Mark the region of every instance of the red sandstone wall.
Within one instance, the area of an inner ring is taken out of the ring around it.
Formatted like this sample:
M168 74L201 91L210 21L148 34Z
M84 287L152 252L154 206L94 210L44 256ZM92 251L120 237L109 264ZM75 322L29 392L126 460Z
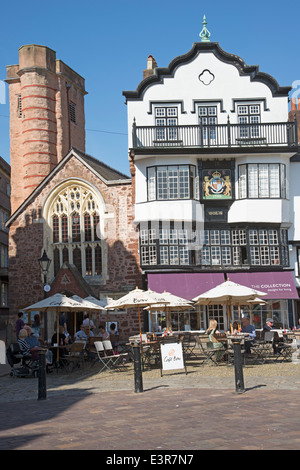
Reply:
M56 52L44 46L30 45L19 48L19 65L7 66L7 81L9 85L10 115L10 128L11 146L10 150L11 170L11 198L12 212L14 212L66 154L72 146L76 147L80 150L85 151L85 129L84 106L85 85L84 79L62 62L56 59ZM76 124L69 121L69 100L76 104ZM19 116L18 95L21 95L22 111L22 117ZM71 86L66 88L66 83Z
M40 270L37 260L41 256L43 247L43 234L45 230L44 221L41 217L43 205L51 190L58 184L68 178L79 178L89 182L98 188L101 193L106 205L107 211L114 214L114 218L106 219L105 237L108 245L108 279L105 285L93 286L94 294L99 297L100 291L103 296L118 292L125 293L136 286L141 287L141 276L138 259L138 235L133 224L134 214L134 208L132 204L131 184L108 186L102 181L75 157L71 157L38 194L10 226L9 245L10 268L9 272L10 286L9 298L10 312L13 325L19 309L29 305L43 298L43 288ZM128 315L111 315L112 321L117 319L120 330L124 336L138 332L138 320L136 310ZM107 316L103 315L103 322Z

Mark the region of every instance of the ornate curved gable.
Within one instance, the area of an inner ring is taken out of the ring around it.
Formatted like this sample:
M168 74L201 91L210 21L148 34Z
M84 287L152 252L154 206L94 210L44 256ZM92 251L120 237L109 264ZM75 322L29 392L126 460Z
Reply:
M191 62L195 59L198 54L207 53L212 53L221 61L234 66L238 69L240 75L243 76L248 75L251 81L255 81L262 82L270 88L273 96L287 96L292 87L280 87L277 81L269 74L259 71L259 65L252 65L248 66L239 56L224 51L217 42L198 42L194 43L190 51L183 55L178 56L171 61L168 67L155 69L155 73L141 81L135 91L123 91L123 94L127 100L142 100L144 92L153 85L163 83L164 78L170 78L174 77L175 71L178 67Z

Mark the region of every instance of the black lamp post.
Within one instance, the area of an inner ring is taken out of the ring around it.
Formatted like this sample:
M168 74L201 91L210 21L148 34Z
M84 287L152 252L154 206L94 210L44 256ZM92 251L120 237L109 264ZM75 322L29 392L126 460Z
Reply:
M44 288L47 283L47 275L51 261L48 257L45 250L44 251L42 257L38 259L38 261L40 265L42 273L44 277Z
M48 297L47 296L47 292L49 292L50 288L50 287L47 283L47 276L49 268L51 261L48 257L45 250L44 251L42 257L38 259L38 260L41 270L43 276L43 280L44 288L43 286L44 292L44 298ZM48 333L47 330L47 314L45 311L44 318L44 339L47 340Z

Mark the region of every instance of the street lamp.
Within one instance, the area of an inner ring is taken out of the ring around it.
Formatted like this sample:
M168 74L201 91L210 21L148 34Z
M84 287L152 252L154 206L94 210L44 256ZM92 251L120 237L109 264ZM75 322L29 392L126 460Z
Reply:
M43 276L43 280L44 288L43 286L44 292L44 298L48 297L47 296L47 292L51 291L50 290L50 286L47 283L47 275L51 261L48 257L45 250L44 251L42 257L38 259L38 260L41 270ZM47 328L47 313L45 310L44 315L44 338L47 340L48 333Z
M45 250L44 251L42 257L38 259L44 279L44 288L45 292L47 292L47 288L46 290L45 287L47 284L47 275L51 261L48 257Z

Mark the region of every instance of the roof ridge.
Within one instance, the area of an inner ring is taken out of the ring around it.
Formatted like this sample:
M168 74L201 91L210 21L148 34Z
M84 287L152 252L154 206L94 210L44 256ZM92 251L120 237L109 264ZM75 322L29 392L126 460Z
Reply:
M110 170L118 174L126 179L130 179L131 178L127 175L112 167L100 160L85 152L83 152L77 148L73 146L70 150L74 150L74 151L79 153L83 158L85 157L89 158L95 162L95 163L100 164Z

